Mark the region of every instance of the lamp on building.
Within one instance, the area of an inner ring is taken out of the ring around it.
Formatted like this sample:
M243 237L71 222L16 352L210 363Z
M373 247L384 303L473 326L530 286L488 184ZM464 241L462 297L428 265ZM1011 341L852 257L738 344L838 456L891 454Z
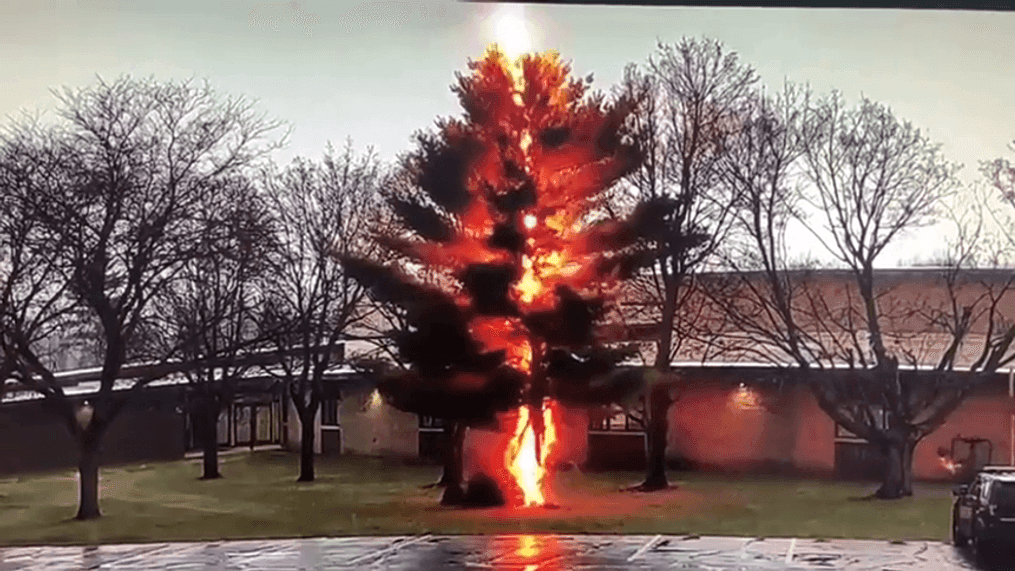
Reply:
M761 408L760 399L758 394L744 383L740 383L736 391L732 395L731 400L732 407L738 410L757 410Z
M367 397L363 403L361 410L363 412L372 412L378 410L383 402L382 397L378 389L374 389Z
M78 409L75 416L79 427L83 430L86 430L90 424L94 416L94 409L87 400Z

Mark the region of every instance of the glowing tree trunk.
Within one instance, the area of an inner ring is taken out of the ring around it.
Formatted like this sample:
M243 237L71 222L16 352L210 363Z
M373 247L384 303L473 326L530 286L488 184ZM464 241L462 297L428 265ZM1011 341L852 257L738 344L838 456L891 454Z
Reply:
M494 46L481 60L469 64L473 74L460 76L454 89L466 111L464 118L439 120L437 134L417 134L418 151L404 157L401 171L390 179L385 191L395 219L378 228L377 239L399 258L400 266L420 269L413 276L428 275L427 282L366 260L344 259L346 271L369 287L376 299L404 307L409 328L396 335L400 359L411 364L410 371L387 376L380 385L381 394L396 408L473 426L511 419L502 472L492 476L512 506L535 506L548 504L559 405L602 406L627 398L641 389L642 370L615 366L631 352L607 347L603 327L618 280L631 276L640 261L638 246L647 212L639 208L629 221L609 220L602 209L604 192L638 165L641 155L624 122L637 102L625 98L607 106L601 97L584 98L588 82L569 78L569 67L554 53L526 56L512 63Z

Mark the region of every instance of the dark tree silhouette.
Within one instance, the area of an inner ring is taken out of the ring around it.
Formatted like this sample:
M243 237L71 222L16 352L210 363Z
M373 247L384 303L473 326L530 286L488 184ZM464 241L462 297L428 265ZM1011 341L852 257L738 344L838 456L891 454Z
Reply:
M741 192L736 247L727 250L727 261L735 272L710 283L711 298L718 304L721 324L712 328L727 350L803 370L827 369L820 374L803 375L823 411L845 428L883 450L888 466L876 498L897 498L912 495L912 453L922 438L938 427L972 390L1007 362L1015 328L1001 319L999 308L1011 294L1012 278L973 272L980 246L978 221L959 223L959 235L936 284L945 295L930 299L893 297L893 287L876 279L875 264L886 247L906 231L939 220L941 211L954 186L954 167L941 157L937 147L910 124L897 120L888 108L865 99L855 108L846 108L839 94L811 103L805 91L789 88L773 100L759 99L749 113L725 175ZM802 222L839 262L846 287L842 296L831 300L807 264L795 268L785 241L785 229L791 221ZM980 340L980 354L960 360L959 347L971 338ZM931 372L917 374L899 367L902 360L912 365L933 365ZM804 209L808 205L825 227L818 232ZM919 339L940 340L938 347L919 343Z
M626 70L620 92L642 103L628 119L644 148L645 162L626 178L641 209L635 212L638 225L654 228L642 238L650 261L646 272L631 284L632 296L643 302L643 315L630 315L632 320L659 324L655 335L653 365L657 373L646 394L646 439L647 471L645 480L633 490L651 491L669 488L665 470L665 455L669 422L668 412L679 391L679 379L670 372L670 364L692 334L685 329L694 321L682 318L695 307L693 280L712 260L717 246L723 243L731 226L735 194L722 180L720 167L730 151L728 142L739 128L740 110L753 91L758 78L755 71L717 41L684 39L674 45L661 44L645 70L633 65Z
M80 329L80 318L68 292L68 281L59 279L57 260L52 256L52 245L46 240L41 222L30 215L27 193L32 192L33 182L45 177L59 160L58 154L27 153L21 145L12 141L4 141L0 158L0 289L0 399L6 390L22 390L33 380L25 377L18 350L29 346L41 361L52 367L52 356L48 351L47 340L58 338L67 340ZM39 143L51 134L37 131Z
M265 336L258 326L266 278L270 278L270 265L276 250L274 229L265 205L256 192L250 179L241 176L219 181L214 192L209 193L201 207L195 255L180 266L177 280L156 294L157 333L152 332L159 353L178 345L180 358L187 364L183 371L191 385L191 415L203 453L202 479L215 479L221 476L218 463L218 419L223 408L231 403L243 375L255 366L250 356L264 344Z
M314 481L314 420L322 401L325 377L329 370L343 363L344 345L352 330L361 324L370 312L365 290L338 261L343 256L372 256L377 247L368 237L367 225L380 203L377 188L380 177L380 164L372 152L357 157L350 142L340 155L329 146L321 163L299 158L280 172L268 171L262 178L263 193L274 220L280 249L266 284L266 299L260 328L269 334L268 345L278 358L265 370L284 381L301 423L299 482Z
M77 411L42 358L30 329L15 330L10 356L15 356L20 383L41 394L65 423L79 446L80 499L78 519L99 517L98 477L100 445L108 428L135 394L156 378L151 377L119 382L120 370L133 352L147 346L137 341L154 320L152 298L175 280L182 265L197 255L199 207L220 178L238 173L278 145L267 138L280 125L254 113L251 104L240 98L221 99L206 85L167 83L125 77L111 83L100 80L95 87L59 92L58 124L43 126L36 122L15 123L4 137L8 160L19 166L13 181L24 215L38 225L37 243L46 245L53 269L43 264L38 270L50 272L44 282L37 273L26 282L45 285L46 292L63 291L54 303L68 303L87 327L98 331L101 366L99 390L89 397L87 409ZM158 358L166 362L179 356L175 346Z

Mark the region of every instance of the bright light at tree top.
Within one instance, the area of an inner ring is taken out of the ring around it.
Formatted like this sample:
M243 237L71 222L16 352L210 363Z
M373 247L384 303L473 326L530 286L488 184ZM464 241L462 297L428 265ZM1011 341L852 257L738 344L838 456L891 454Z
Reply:
M492 30L493 40L501 50L512 62L524 54L533 51L534 47L528 21L525 16L525 7L518 4L498 4L490 18L490 23Z

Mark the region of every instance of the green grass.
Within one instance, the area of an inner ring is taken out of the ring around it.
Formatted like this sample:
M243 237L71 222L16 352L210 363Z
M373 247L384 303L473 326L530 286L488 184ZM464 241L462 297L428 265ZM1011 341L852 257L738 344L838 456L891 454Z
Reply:
M670 474L678 489L650 494L620 492L618 488L639 481L636 473L583 474L571 472L558 475L561 510L452 510L438 507L439 490L420 488L438 477L440 468L398 464L370 458L348 457L318 460L318 481L308 484L295 483L296 457L276 451L222 457L223 480L199 481L199 461L184 461L102 469L100 494L104 517L90 522L72 521L78 496L74 471L0 479L0 545L75 544L423 533L608 533L730 535L757 537L865 538L891 540L947 539L950 499L948 486L919 485L914 498L888 502L857 500L871 491L870 485L769 478L735 478L683 473Z

